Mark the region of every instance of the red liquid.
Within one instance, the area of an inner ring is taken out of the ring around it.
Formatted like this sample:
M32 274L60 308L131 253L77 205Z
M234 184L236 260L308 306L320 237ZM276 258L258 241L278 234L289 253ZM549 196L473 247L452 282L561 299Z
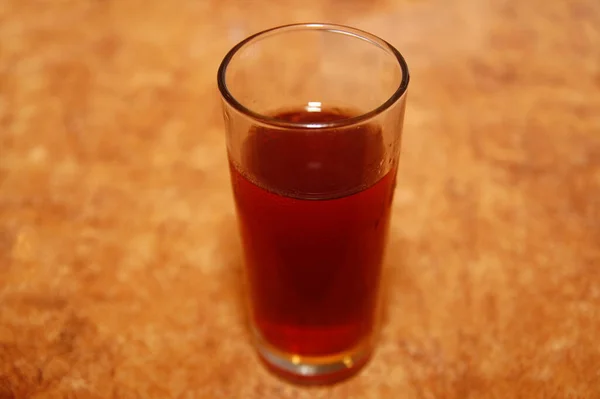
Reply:
M309 130L281 131L254 127L243 144L241 168L231 162L231 175L244 249L254 323L265 340L282 351L307 356L330 355L350 350L370 337L375 321L381 265L389 222L390 208L395 182L395 168L382 176L379 166L384 158L384 144L379 128L367 125L357 128L314 132ZM278 118L294 121L317 122L348 117L338 112L309 113L302 111L277 114Z

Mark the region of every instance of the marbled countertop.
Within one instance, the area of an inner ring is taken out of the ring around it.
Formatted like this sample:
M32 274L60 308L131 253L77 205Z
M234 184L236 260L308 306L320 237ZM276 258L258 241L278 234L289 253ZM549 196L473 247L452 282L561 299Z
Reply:
M600 398L600 3L596 0L399 0L247 1L155 0L5 0L0 3L0 398L246 398ZM306 21L343 23L368 30L390 41L406 55L411 71L401 169L394 203L385 319L379 348L370 364L357 377L329 388L298 388L272 377L257 361L246 330L240 287L240 255L228 175L215 69L230 46L253 32L279 24Z

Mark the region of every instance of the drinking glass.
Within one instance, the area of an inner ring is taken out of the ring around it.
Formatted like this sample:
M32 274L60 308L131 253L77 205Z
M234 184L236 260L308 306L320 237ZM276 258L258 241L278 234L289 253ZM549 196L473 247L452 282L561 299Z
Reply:
M243 249L251 327L259 356L270 369L281 376L303 383L328 383L347 377L364 365L373 352L379 316L382 266L400 151L406 95L409 79L407 64L401 54L387 42L367 32L339 25L312 23L282 26L258 33L240 42L225 56L218 71L218 85L222 98L231 179Z

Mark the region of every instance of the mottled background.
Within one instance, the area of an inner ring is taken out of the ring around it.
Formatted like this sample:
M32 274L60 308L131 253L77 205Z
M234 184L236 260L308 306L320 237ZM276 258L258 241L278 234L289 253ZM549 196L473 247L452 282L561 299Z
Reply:
M345 398L600 398L600 3L596 0L375 0L269 1L133 0L0 0L0 398ZM250 346L240 292L241 269L215 74L219 62L229 47L249 34L281 23L321 21L349 24L383 36L405 54L412 73L388 261L386 317L378 352L359 376L330 388L297 388L274 378L260 365Z

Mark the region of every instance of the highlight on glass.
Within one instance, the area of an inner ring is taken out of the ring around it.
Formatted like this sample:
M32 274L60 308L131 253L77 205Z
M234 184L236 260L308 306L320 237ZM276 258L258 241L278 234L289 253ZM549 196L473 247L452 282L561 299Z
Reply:
M218 86L222 96L230 172L243 250L251 326L257 352L268 368L280 376L302 383L330 383L352 375L367 362L374 350L379 321L382 267L400 153L403 121L409 76L406 62L400 53L386 41L364 31L339 25L311 23L282 26L253 35L235 46L224 58L218 72Z

